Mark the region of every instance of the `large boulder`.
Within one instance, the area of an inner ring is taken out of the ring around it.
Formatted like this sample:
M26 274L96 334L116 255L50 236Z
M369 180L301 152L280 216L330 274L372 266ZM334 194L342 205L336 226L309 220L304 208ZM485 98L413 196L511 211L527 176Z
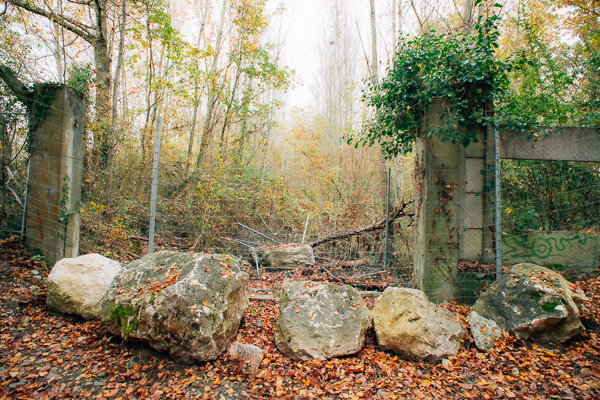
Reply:
M439 361L444 358L457 354L461 346L461 339L466 338L466 332L456 315L430 302L425 294L421 290L393 287L388 287L376 302L373 309L373 318L374 326L380 348L394 352L411 359L422 361Z
M254 248L265 266L276 269L294 269L300 267L314 266L315 262L313 251L311 246L306 244L285 244L287 245L273 246L269 246Z
M536 264L525 263L516 265L507 273L489 287L487 291L482 294L472 308L483 317L493 320L503 329L509 332L519 339L526 339L533 336L537 341L561 343L582 332L584 328L580 321L579 316L578 304L588 300L583 293L575 293L570 289L569 284L560 274Z
M97 254L88 254L74 258L65 258L57 262L47 278L47 304L49 308L62 313L71 314L77 314L89 320L100 318L100 304L102 297L110 285L115 275L122 269L119 262Z
M495 321L480 316L476 311L472 311L467 319L468 324L470 329L476 346L480 351L487 352L491 350L495 346L495 342L504 338L504 333Z
M280 306L280 316L275 326L275 342L280 351L285 355L301 360L324 359L354 354L360 351L363 345L366 331L370 325L372 318L371 314L357 290L347 285L319 284L308 281L291 281L285 280L279 296Z
M242 316L249 304L245 291L249 275L240 269L239 260L231 256L169 252L164 251L148 255L127 265L117 275L102 301L102 319L110 332L131 341L144 341L157 350L167 352L174 358L186 363L213 360L225 351L237 332Z

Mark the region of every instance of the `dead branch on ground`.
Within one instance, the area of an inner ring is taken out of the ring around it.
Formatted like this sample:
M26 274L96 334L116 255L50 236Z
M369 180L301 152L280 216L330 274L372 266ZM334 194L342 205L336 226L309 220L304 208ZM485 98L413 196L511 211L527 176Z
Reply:
M313 248L324 243L347 238L378 230L385 229L386 223L386 218L384 217L383 219L372 224L366 227L354 229L349 231L338 232L322 237L308 244ZM391 212L389 216L389 222L390 224L400 217L407 216L412 218L415 214L406 212L406 207L414 201L409 201L411 202L404 203Z

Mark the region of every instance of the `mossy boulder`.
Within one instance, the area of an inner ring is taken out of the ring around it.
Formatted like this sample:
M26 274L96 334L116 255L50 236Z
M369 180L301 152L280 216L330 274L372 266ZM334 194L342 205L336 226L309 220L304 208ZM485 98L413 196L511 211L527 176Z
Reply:
M526 339L532 337L541 342L552 342L561 343L582 332L584 328L580 321L578 305L587 300L584 294L572 291L569 283L560 274L539 265L528 263L516 265L507 273L489 287L487 291L482 294L472 308L482 316L496 322L499 326L519 339Z
M279 296L280 304L280 316L275 326L275 341L277 346L282 353L294 359L308 360L317 359L323 360L358 353L363 346L366 331L370 325L372 317L360 294L356 289L346 285L320 284L308 281L291 281L285 280Z
M236 335L242 316L249 304L245 291L249 275L240 269L240 260L232 256L190 253L159 252L144 257L125 266L115 277L111 286L102 299L101 314L103 322L112 333L131 341L144 341L157 350L167 352L174 358L186 363L214 360L224 351Z

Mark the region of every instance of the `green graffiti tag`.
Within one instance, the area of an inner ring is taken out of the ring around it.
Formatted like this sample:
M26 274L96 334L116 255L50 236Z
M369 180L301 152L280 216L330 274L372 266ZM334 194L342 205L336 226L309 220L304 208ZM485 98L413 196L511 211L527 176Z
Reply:
M537 259L551 264L578 265L594 263L594 259L600 254L600 241L597 233L592 234L568 232L509 232L503 237L502 244L502 255L503 259L510 263L528 261L533 263Z

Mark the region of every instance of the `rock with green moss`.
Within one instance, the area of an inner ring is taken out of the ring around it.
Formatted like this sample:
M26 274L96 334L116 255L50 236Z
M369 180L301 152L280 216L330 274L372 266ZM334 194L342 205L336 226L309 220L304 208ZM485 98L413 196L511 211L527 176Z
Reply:
M584 328L580 321L578 305L587 300L586 296L582 293L572 291L569 283L558 273L536 264L525 263L516 265L506 274L490 286L488 290L481 295L472 308L483 317L493 320L503 329L520 339L526 339L532 337L539 341L561 343L582 332Z
M467 319L469 329L471 330L472 336L476 346L480 351L487 352L494 348L496 341L502 340L504 338L505 334L495 321L480 316L476 311L472 311Z
M277 346L282 353L295 359L309 360L316 359L326 359L354 354L360 352L365 339L365 333L370 325L372 318L371 313L363 302L358 290L346 285L320 284L308 281L291 281L285 280L279 296L280 304L280 316L275 327L275 341Z
M102 299L101 313L103 322L112 333L131 341L145 341L157 350L167 352L174 358L186 363L214 360L226 349L237 333L242 316L249 304L245 290L249 275L240 269L240 260L232 256L191 253L159 252L144 257L125 266L115 277L111 286Z
M47 304L49 308L62 313L79 315L89 320L100 318L100 304L103 296L110 285L115 275L122 269L119 262L97 254L88 254L79 257L62 259L56 263L47 279Z

